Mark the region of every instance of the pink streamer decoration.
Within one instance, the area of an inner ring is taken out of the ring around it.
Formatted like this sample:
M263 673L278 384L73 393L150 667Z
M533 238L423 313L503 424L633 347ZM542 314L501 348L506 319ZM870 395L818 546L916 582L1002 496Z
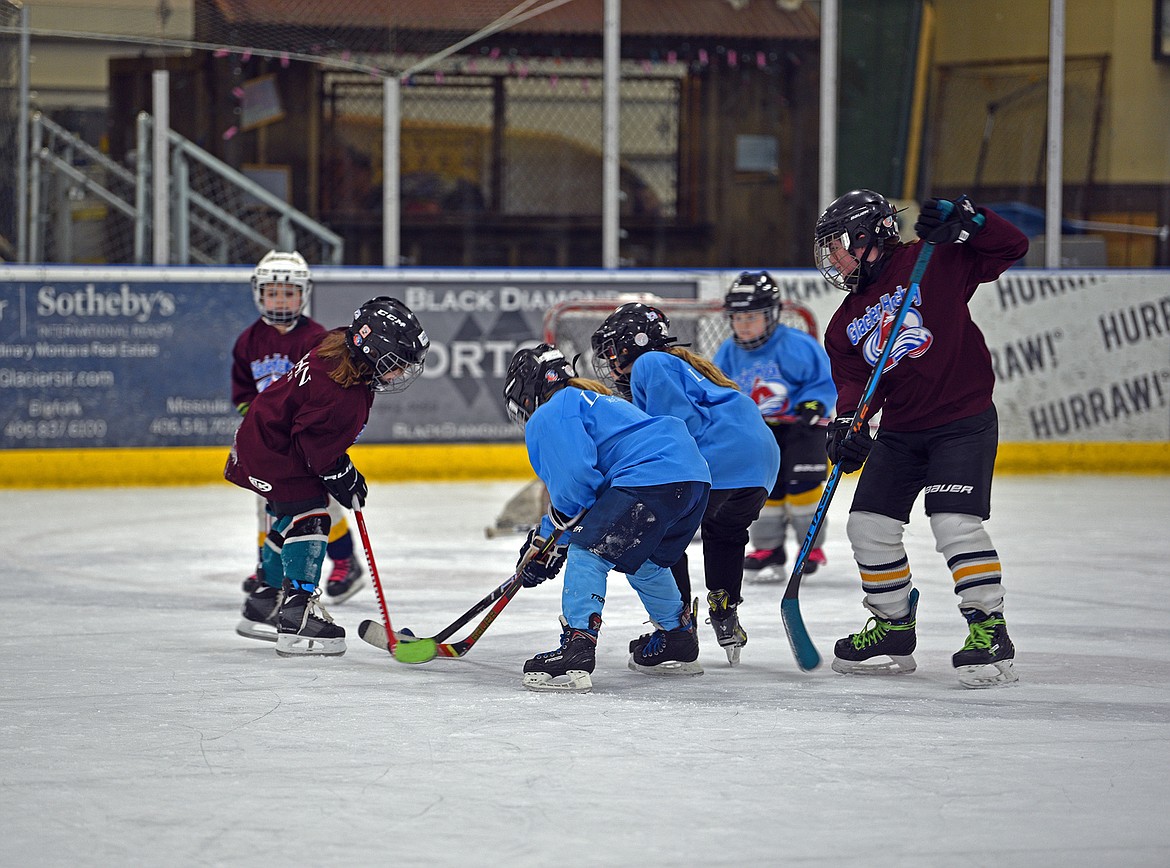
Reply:
M225 141L232 139L236 135L238 131L238 127L233 125L225 130L222 135L222 137Z
M761 51L756 52L756 61L758 68L763 69L766 65L766 55Z
M667 53L667 59L668 63L674 65L677 61L677 52L672 50Z
M727 53L727 61L729 67L736 67L738 64L738 56L736 50L729 50Z
M232 89L231 93L238 99L242 100L245 96L245 92L242 87L237 86Z
M704 49L700 49L698 53L699 61L701 65L707 65L709 61L708 52Z

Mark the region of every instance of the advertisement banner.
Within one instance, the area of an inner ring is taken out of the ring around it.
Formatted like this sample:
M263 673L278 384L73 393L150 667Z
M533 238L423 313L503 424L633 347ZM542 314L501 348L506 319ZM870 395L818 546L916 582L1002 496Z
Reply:
M333 279L314 296L314 317L328 327L351 322L354 310L363 302L376 295L390 295L403 301L418 317L432 342L422 377L403 393L377 397L362 443L473 442L521 441L523 433L507 419L501 396L508 364L516 350L542 341L544 313L554 304L570 299L613 298L624 292L647 288L660 297L695 298L698 282L655 282L651 288L611 282L574 281L571 285L547 280L533 282L493 281L489 278L472 282L393 280L354 283Z
M206 280L182 280L202 273L196 269L53 269L11 268L9 272L33 274L40 279L0 279L0 449L228 445L240 420L229 402L230 351L240 332L258 317L248 285L251 269L207 270ZM432 342L423 377L406 392L377 398L362 443L497 442L520 440L521 432L507 421L500 398L507 366L515 349L541 341L543 314L555 302L578 298L615 298L621 293L645 289L632 274L621 280L588 278L578 274L564 280L534 274L515 280L433 278L420 280L366 274L347 280L347 269L322 269L312 297L312 317L328 328L349 324L359 304L379 294L400 297L416 312ZM695 298L699 280L657 278L650 287L658 296ZM78 280L80 273L121 279Z
M230 405L228 390L231 348L237 334L257 316L248 291L221 282L42 281L0 282L0 448L65 448L228 445L240 418Z

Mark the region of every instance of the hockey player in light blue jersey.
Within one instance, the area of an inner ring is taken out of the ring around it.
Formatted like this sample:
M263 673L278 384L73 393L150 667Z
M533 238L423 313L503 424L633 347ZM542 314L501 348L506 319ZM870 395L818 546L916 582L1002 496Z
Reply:
M510 362L503 396L509 417L524 428L530 464L549 491L551 509L521 548L520 576L529 587L554 577L567 564L562 593L562 631L560 648L531 657L524 665L524 686L534 690L589 691L609 571L624 572L657 629L631 642L629 668L647 674L702 674L693 614L679 592L670 570L698 529L707 503L711 477L706 462L680 419L651 416L613 395L600 383L578 377L559 349L546 344L518 351ZM546 556L523 561L553 534L563 534Z
M779 445L783 459L769 497L750 533L755 550L744 561L748 581L780 581L784 579L785 539L791 526L797 547L803 544L822 493L828 472L824 439L828 416L837 399L827 354L815 337L781 323L779 288L767 272L742 272L724 297L724 309L734 333L716 351L712 361L754 400ZM826 561L823 551L824 524L805 565L804 573L807 577Z
M754 402L708 360L684 348L669 332L669 321L661 309L633 301L618 307L592 335L593 362L597 375L646 413L682 419L710 468L712 489L701 525L709 621L732 666L737 664L748 637L738 618L749 525L756 520L777 477L781 458L779 447ZM672 570L684 600L690 600L691 588L685 552Z

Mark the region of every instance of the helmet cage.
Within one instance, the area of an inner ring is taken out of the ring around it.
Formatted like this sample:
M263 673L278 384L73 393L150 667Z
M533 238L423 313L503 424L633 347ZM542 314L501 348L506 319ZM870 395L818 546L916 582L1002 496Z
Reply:
M301 254L297 251L283 252L272 250L262 258L253 271L251 282L254 303L263 321L270 325L286 325L297 320L308 306L312 290L312 282L308 265ZM298 302L281 310L272 310L265 304L267 288L273 286L292 286L299 290Z
M829 283L847 292L858 292L880 269L882 255L870 262L871 253L875 250L884 252L885 245L899 238L895 210L885 198L871 191L859 190L844 195L834 202L822 215L816 224L813 253L815 266Z
M731 330L734 343L744 349L754 349L766 343L775 331L778 324L781 305L778 286L767 271L759 272L742 272L725 296L723 308L730 325L735 314L760 312L764 314L765 320L764 330L759 336L749 339L740 339L733 326Z

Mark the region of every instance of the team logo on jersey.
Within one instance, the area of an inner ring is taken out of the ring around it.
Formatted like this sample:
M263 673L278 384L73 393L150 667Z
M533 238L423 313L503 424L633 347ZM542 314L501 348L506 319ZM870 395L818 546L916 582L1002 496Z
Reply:
M923 324L923 320L919 310L911 308L907 313L901 329L896 335L883 373L893 368L903 357L918 358L928 350L933 341L932 333ZM863 345L863 357L871 366L875 365L889 337L895 315L891 312L886 312L878 329L874 329L866 338Z
M762 415L766 418L775 418L790 415L790 398L788 388L783 382L755 377L750 392L750 396L757 405Z

